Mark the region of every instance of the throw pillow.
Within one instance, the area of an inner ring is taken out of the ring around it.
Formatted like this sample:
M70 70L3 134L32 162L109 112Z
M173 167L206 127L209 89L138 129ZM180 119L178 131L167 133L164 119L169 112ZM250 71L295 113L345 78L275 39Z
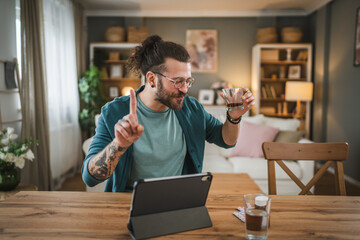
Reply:
M299 128L300 124L300 120L298 119L286 119L271 117L265 117L264 121L264 125L269 126L276 128L278 128L283 131L295 131Z
M304 135L304 131L279 131L279 132L274 141L275 142L298 142Z
M240 132L236 146L232 150L229 157L237 156L252 157L263 158L262 146L262 142L273 141L280 129L267 126L254 124L246 121L245 120L240 128Z

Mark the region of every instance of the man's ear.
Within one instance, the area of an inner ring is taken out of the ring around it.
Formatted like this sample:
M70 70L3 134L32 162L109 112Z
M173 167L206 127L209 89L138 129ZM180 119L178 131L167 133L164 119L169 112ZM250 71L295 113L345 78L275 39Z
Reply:
M150 71L149 70L146 74L146 80L149 84L152 87L150 88L154 88L156 85L156 74Z

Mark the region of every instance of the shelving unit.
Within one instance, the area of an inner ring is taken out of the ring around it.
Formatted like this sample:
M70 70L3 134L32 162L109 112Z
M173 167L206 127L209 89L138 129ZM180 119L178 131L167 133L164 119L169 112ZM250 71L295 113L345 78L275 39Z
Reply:
M90 65L95 65L94 60L98 51L101 51L101 54L106 57L98 67L105 74L101 80L103 84L104 88L104 93L108 98L110 100L117 96L122 96L122 90L126 87L131 87L136 90L141 84L142 80L140 76L137 76L131 73L127 72L125 66L127 59L131 55L131 50L140 45L137 43L126 43L124 42L118 43L98 42L90 43L89 51L90 61ZM115 52L119 54L119 59L115 60L109 59L110 53Z
M287 102L285 99L285 86L287 81L311 81L312 59L312 48L311 44L303 43L290 44L278 43L270 44L256 44L252 50L252 78L251 83L252 91L256 98L255 105L252 110L252 114L263 114L270 117L291 118L295 116L292 112L295 106L295 102ZM310 101L303 105L303 115L301 118L302 124L301 129L308 131L310 128L310 120L311 116L310 105Z

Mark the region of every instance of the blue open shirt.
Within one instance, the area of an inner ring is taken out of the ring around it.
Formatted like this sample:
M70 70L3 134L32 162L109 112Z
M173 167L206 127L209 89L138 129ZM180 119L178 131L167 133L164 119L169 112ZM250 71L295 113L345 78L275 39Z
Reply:
M234 146L230 146L225 143L222 137L222 123L217 119L205 111L202 105L193 97L186 96L184 99L184 104L182 109L175 112L181 126L186 141L187 151L182 172L184 174L200 173L202 170L202 166L204 154L205 140L209 142L225 148L229 148ZM115 99L102 107L101 117L99 117L95 135L91 144L89 150L82 167L82 177L84 182L89 186L94 186L103 181L94 178L89 172L88 169L89 160L95 155L102 150L115 138L114 127L118 120L129 114L130 98L128 95ZM122 192L126 191L126 185L131 172L133 147L132 144L121 157L113 173L107 181L105 191L110 192ZM144 85L135 91L137 95L144 89Z

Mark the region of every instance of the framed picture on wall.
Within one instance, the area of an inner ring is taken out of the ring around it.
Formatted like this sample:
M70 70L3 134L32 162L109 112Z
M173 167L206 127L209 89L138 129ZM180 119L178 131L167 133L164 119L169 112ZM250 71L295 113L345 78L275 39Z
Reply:
M119 90L117 86L111 86L109 89L109 97L112 98L119 97Z
M202 104L206 105L210 105L214 104L215 91L208 89L202 89L200 90L199 91L199 102Z
M291 79L299 79L301 76L301 66L299 65L291 65L290 67L289 65L288 72L288 78Z
M355 48L354 61L354 65L356 66L360 66L360 6L357 10L356 24L355 35Z
M110 78L122 78L123 74L123 65L121 64L112 64L110 68Z
M206 72L213 73L217 72L217 63L218 47L217 30L202 30L186 30L186 47L190 55L192 68L192 72Z

